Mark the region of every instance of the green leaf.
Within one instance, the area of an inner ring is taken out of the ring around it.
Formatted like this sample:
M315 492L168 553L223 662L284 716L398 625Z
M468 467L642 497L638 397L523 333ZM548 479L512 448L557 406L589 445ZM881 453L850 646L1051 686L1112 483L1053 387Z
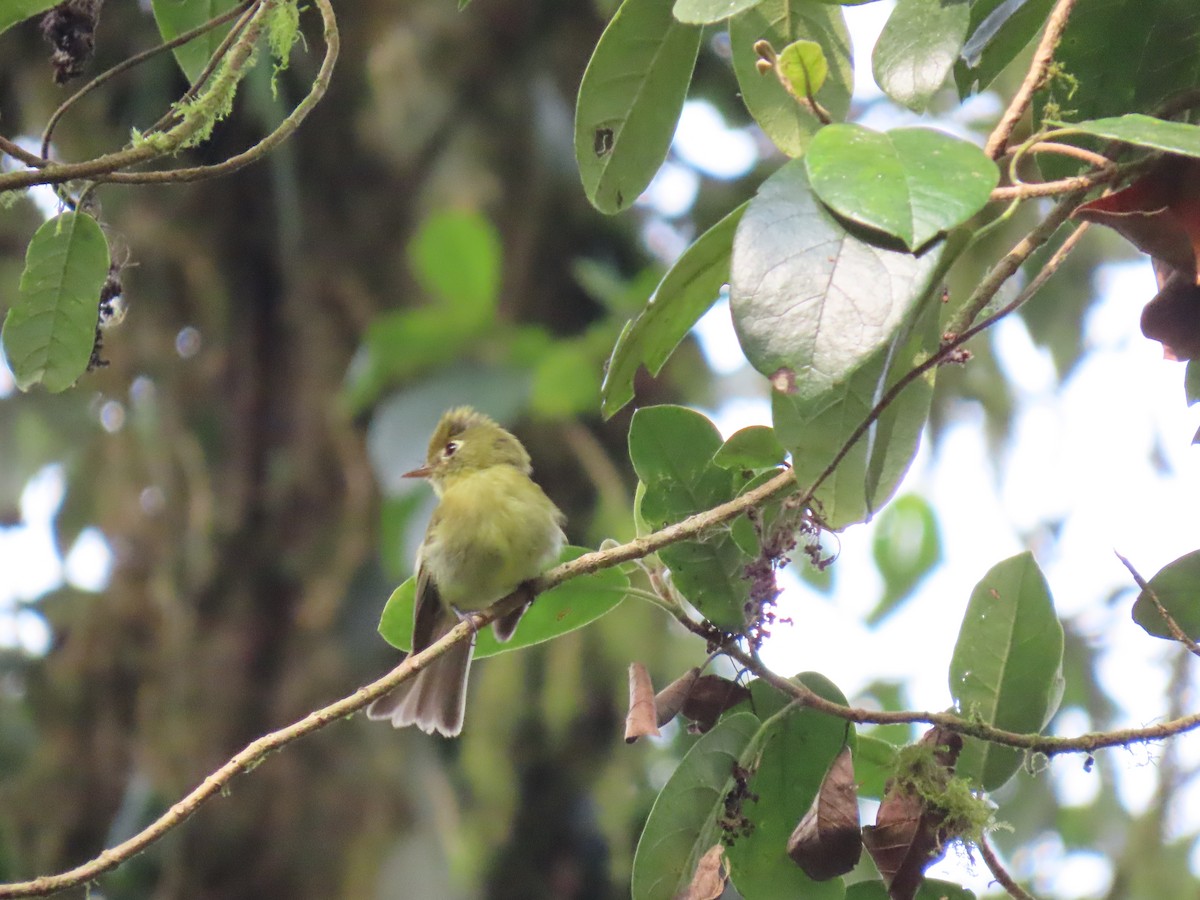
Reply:
M740 430L731 436L718 450L713 457L713 462L724 469L772 469L782 464L785 460L786 452L776 436L772 428L765 426L750 426Z
M1200 361L1196 360L1192 360L1187 363L1184 382L1185 396L1188 407L1200 402Z
M895 746L882 739L866 734L858 734L857 739L857 747L854 753L854 771L860 797L881 799L886 788L886 783L895 773L895 764L898 751Z
M100 293L108 274L110 259L106 238L96 220L84 213L66 212L43 224L34 235L28 247L17 301L7 313L3 327L3 347L17 385L23 391L40 382L53 393L71 387L87 369L95 339Z
M673 15L680 22L700 25L720 22L761 2L761 0L675 0Z
M6 0L0 7L0 34L17 23L48 10L57 5L58 0Z
M969 37L963 46L960 59L955 66L955 79L961 98L986 90L1000 73L1020 55L1041 29L1053 5L1055 0L972 0L970 7Z
M1074 8L1055 54L1056 71L1065 75L1051 78L1034 98L1035 129L1048 119L1086 120L1148 110L1175 93L1200 86L1200 23L1194 0L1143 0L1138 4L1136 16L1129 16L1127 7L1116 3L1083 3ZM1044 154L1038 163L1046 177L1057 177L1077 171L1081 162Z
M875 625L892 612L908 597L919 582L941 559L941 541L935 514L929 504L920 497L911 494L896 499L885 507L877 523L873 538L873 555L876 566L884 581L884 594L866 620L869 625Z
M633 864L631 893L633 900L674 900L689 884L700 856L721 839L716 820L724 809L723 800L733 786L733 768L761 727L758 717L747 711L724 717L688 751L657 797L639 839Z
M575 152L586 195L597 209L610 215L630 206L648 185L667 154L684 101L699 48L701 28L676 21L666 0L624 0L599 40L580 84L575 121Z
M1159 571L1148 583L1148 591L1142 591L1135 602L1132 611L1133 620L1152 636L1175 641L1164 618L1150 596L1150 590L1185 634L1194 640L1200 639L1200 551L1193 551L1170 563Z
M820 44L812 41L804 40L791 43L778 53L778 65L780 70L789 81L798 96L805 97L811 95L815 97L823 85L828 75L828 64Z
M636 514L655 530L732 499L746 480L741 473L734 473L713 464L713 456L721 446L721 437L715 426L703 415L683 407L664 405L637 409L630 424L629 439L630 458L644 488ZM750 557L740 549L728 531L670 545L659 552L660 559L670 568L674 585L707 619L728 630L739 631L744 625L743 605L748 598L749 584L743 574Z
M603 415L610 418L633 398L633 380L639 365L645 365L652 375L657 375L671 354L699 319L711 306L729 279L729 262L734 233L747 204L742 204L706 231L679 257L663 278L646 308L636 318L626 325L617 341L607 366L601 391Z
M160 34L165 42L202 25L237 5L238 0L151 0L152 9ZM233 24L227 23L202 35L172 50L178 64L188 80L194 83L206 67Z
M786 714L782 719L771 719L771 730L765 734L761 754L748 786L757 799L744 802L741 812L754 824L750 834L739 837L727 851L732 881L743 897L802 897L806 900L842 900L845 888L841 878L818 883L811 880L787 858L784 849L800 818L809 808L834 757L849 740L853 749L854 731L844 720L803 708ZM796 678L823 698L848 706L846 698L834 684L818 673L806 672ZM764 717L773 709L787 704L778 691L757 681L751 686L755 710Z
M410 265L419 283L424 290L452 307L456 314L466 315L473 320L490 318L495 306L501 279L501 249L499 237L491 223L479 213L453 210L436 212L425 220L407 247Z
M895 101L918 113L924 112L933 96L941 89L959 57L960 51L966 39L970 16L969 0L899 0L881 32L872 54L873 74L881 89Z
M812 484L819 477L884 392L937 349L939 335L935 311L927 306L910 335L897 335L891 347L879 351L845 382L809 399L777 392L772 393L773 419L777 436L791 454L798 484ZM891 497L915 455L930 406L934 381L932 371L908 386L849 451L816 493L825 523L834 530L868 520Z
M1182 122L1169 121L1146 115L1132 113L1127 115L1070 123L1053 123L1069 129L1152 149L1185 156L1200 157L1200 126Z
M812 136L820 127L819 120L791 96L772 72L762 73L755 67L759 57L754 50L755 43L764 39L778 50L798 41L814 41L821 47L829 68L829 76L815 98L835 120L843 119L848 111L853 82L850 40L842 11L836 7L790 0L763 0L759 4L731 18L729 29L734 69L747 109L770 139L786 154L793 157L802 155Z
M498 642L490 628L481 630L477 635L474 656L480 658L519 649L547 641L589 624L615 608L624 598L629 585L628 579L619 569L614 567L570 580L538 596L522 618L512 638L506 643ZM378 628L379 632L390 645L407 652L411 649L416 577L411 577L396 588L386 603ZM557 563L567 562L591 551L579 547L566 547Z
M1025 552L996 564L975 587L966 611L949 670L950 689L960 715L1016 733L1039 733L1057 709L1063 690L1062 670L1064 631L1055 613L1049 588L1032 554ZM988 791L995 791L1013 775L1021 764L1022 754L1017 750L967 737L955 771Z
M869 244L847 231L820 203L809 186L802 160L786 164L762 185L738 227L732 257L731 307L735 327L746 356L762 374L789 382L788 393L796 400L811 401L828 395L890 341L922 296L940 255L937 249L918 257Z
M593 412L600 387L599 360L593 359L593 355L586 342L574 340L562 340L553 345L536 365L530 402L531 411L539 415L554 418L568 417Z
M985 206L1000 177L997 166L976 145L929 128L901 128L883 134L858 125L835 124L821 130L812 143L804 160L812 189L820 199L842 216L895 237L911 249L922 247L937 235L966 221Z

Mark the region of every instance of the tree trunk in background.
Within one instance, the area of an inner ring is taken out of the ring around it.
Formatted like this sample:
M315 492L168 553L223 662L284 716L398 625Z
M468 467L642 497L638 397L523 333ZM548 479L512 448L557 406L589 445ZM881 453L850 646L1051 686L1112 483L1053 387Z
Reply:
M560 333L575 333L599 313L577 288L569 267L583 253L634 261L632 221L618 221L614 235L585 204L569 153L573 92L603 21L586 3L482 3L465 14L438 2L340 4L343 49L330 93L292 141L268 159L229 178L161 188L101 187L98 194L114 247L128 246L130 317L105 342L110 366L60 398L39 394L8 399L81 440L60 452L69 491L58 524L65 545L87 523L99 525L118 559L110 588L94 597L64 587L40 604L56 635L48 656L16 665L25 694L1 707L0 735L27 734L0 786L0 877L22 878L75 865L142 827L252 738L289 722L382 673L399 658L373 632L390 585L379 573L376 486L364 451L363 430L339 409L338 393L365 326L378 311L422 302L405 267L404 244L427 210L458 204L480 208L500 227L505 246L503 312L513 320L536 318ZM337 724L269 759L165 840L100 882L107 897L208 898L434 896L486 881L488 897L619 897L609 862L614 853L628 865L629 846L612 847L596 820L593 792L600 777L611 778L626 649L585 633L538 652L479 668L473 691L520 691L497 735L480 724L458 745L355 720ZM65 156L93 152L155 117L177 76L165 58L117 82L67 117L58 136ZM38 130L58 99L34 28L4 38L14 49L0 76L5 132ZM152 25L134 4L108 4L97 36L100 66L155 42ZM205 158L216 160L251 143L273 110L262 80L248 87ZM572 521L586 522L594 496L570 461L539 470L550 495L573 500ZM440 850L397 872L395 860L433 836L434 846L469 855L466 886L445 881ZM546 721L557 664L579 665L569 699ZM5 249L28 231L28 217L5 213ZM322 41L311 32L309 53L293 60L293 74L310 75ZM104 406L124 421L109 434L98 423ZM552 458L556 430L529 432L543 439Z

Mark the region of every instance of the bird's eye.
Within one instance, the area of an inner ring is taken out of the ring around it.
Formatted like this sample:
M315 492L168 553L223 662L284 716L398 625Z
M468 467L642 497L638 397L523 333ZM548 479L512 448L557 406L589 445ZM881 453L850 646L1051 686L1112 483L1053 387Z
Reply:
M453 456L460 447L460 443L456 441L450 441L445 446L443 452L444 457L448 458Z

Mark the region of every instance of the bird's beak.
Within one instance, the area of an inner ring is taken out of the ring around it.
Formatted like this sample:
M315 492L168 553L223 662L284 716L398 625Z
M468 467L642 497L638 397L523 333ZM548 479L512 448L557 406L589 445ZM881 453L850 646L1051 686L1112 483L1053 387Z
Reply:
M407 478L429 478L433 471L431 466L427 464L403 474L402 477Z

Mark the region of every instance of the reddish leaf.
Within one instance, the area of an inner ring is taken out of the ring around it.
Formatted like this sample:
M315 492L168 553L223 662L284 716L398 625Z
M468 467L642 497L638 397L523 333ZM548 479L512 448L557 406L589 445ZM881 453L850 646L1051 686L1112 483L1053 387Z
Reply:
M813 881L823 881L849 872L858 864L862 849L856 785L850 747L846 746L833 761L812 804L789 838L786 852Z
M625 739L627 743L632 743L639 737L648 735L656 736L660 734L656 722L653 687L647 671L641 663L633 662L629 669L629 709L626 720Z
M1112 227L1144 252L1195 280L1197 276L1197 256L1200 251L1200 160L1167 155L1150 173L1122 190L1081 205L1074 213L1074 217Z
M1141 318L1141 330L1147 338L1161 342L1167 359L1188 360L1200 358L1200 288L1193 281L1178 270L1173 270L1160 286L1160 292L1144 307ZM1160 283L1163 264L1157 264L1156 269L1160 274Z

